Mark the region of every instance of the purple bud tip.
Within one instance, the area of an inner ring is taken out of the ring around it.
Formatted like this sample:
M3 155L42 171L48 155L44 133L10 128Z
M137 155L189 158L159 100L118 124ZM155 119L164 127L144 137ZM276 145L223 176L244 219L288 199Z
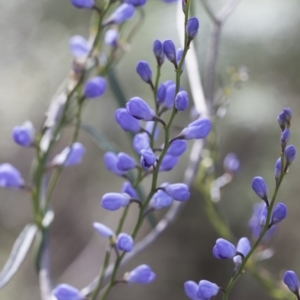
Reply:
M114 211L119 209L128 205L130 198L128 194L112 193L106 193L102 198L101 202L101 206L105 209L110 211Z
M278 180L280 178L281 172L281 158L278 158L275 164L274 170L275 178L276 179Z
M84 146L81 143L77 142L70 147L67 147L59 154L55 156L52 162L52 164L57 165L64 165L65 167L77 165L81 163L84 155L86 151Z
M150 206L156 210L159 210L168 207L172 204L173 198L167 194L163 191L162 190L158 190L153 196L150 202Z
M183 140L176 140L172 142L168 149L166 154L169 155L178 157L182 155L186 150L187 146L187 142Z
M199 28L199 20L195 17L193 17L189 19L186 26L186 32L189 38L192 39L193 39L197 36Z
M138 133L141 129L141 125L139 121L135 118L131 116L125 108L120 108L116 110L115 115L115 119L116 121L123 130L135 133Z
M155 279L156 275L151 269L148 265L140 265L129 273L127 280L128 282L132 282L140 284L148 284L152 282Z
M118 157L115 153L111 152L106 152L104 156L104 163L107 169L108 170L114 174L119 176L123 175L124 172L118 168L118 161L119 161Z
M286 160L289 165L293 162L296 156L296 150L294 146L293 145L289 145L291 146L286 147L285 152L285 156Z
M221 238L217 240L215 245L213 249L213 254L216 258L221 259L232 259L235 255L236 257L236 250L235 246L231 243L224 239Z
M35 129L33 125L30 121L25 121L21 126L17 126L13 128L12 136L15 143L23 147L29 147L33 144L35 136Z
M299 291L299 280L295 272L293 271L287 271L284 275L283 280L286 285L292 293L294 293L298 295Z
M74 36L70 39L69 45L72 56L79 59L86 58L89 54L92 48L91 44L83 37L78 35Z
M160 172L165 171L169 171L173 169L177 164L179 160L179 157L171 155L166 154L163 159L159 170Z
M156 95L156 99L158 104L160 104L164 103L166 95L167 88L166 87L164 84L160 84L158 87Z
M99 97L103 95L106 89L106 80L103 78L99 76L98 76L91 79L85 84L84 89L84 94L86 98L95 98Z
M138 6L142 6L148 1L146 0L123 0L123 2L129 4L133 5L137 7Z
M239 171L240 165L240 163L238 157L233 153L228 153L225 158L223 164L223 168L224 166L225 171L231 174L235 174Z
M287 127L282 133L281 135L280 142L282 147L285 147L288 142L290 138L290 131Z
M182 183L178 183L174 184L170 184L165 188L165 192L175 200L181 201L185 201L189 199L190 197L190 193L187 185Z
M0 187L5 188L9 188L14 189L21 188L24 184L24 180L19 170L18 171L15 167L8 163L3 163L5 164L0 164Z
M147 149L142 149L141 152L141 160L140 158L141 165L143 168L147 170L149 168L153 165L154 165L156 161L156 157L152 150L149 148Z
M68 299L77 300L83 300L83 298L80 293L78 289L74 288L74 287L67 284L60 284L54 289L52 293L56 298L58 300L64 300Z
M102 236L106 238L110 238L114 236L115 235L113 231L108 227L105 225L101 223L94 222L93 225L94 229Z
M105 34L104 39L105 44L112 47L116 47L118 46L119 36L119 32L117 30L113 29L109 29Z
M201 280L199 283L197 295L199 299L209 300L212 297L217 295L219 291L220 288L216 284L206 280Z
M189 102L189 100L188 95L186 91L181 91L176 95L175 102L175 106L178 111L184 111L188 108Z
M180 135L186 140L197 139L202 139L206 137L209 133L211 129L211 122L209 119L203 118L204 119L199 119L189 124L188 127L184 128Z
M123 3L118 7L108 19L105 23L107 24L108 23L120 24L127 20L131 19L134 15L135 11L135 7L132 5L127 3Z
M70 0L71 4L76 7L79 8L84 8L89 9L93 8L95 4L94 0Z
M121 192L124 193L128 194L132 199L137 199L138 197L137 193L130 182L124 182L121 189Z
M141 152L143 149L147 149L150 148L150 141L149 137L147 133L138 133L140 134L136 134L133 139L133 147L136 153L141 154Z
M139 61L136 67L136 71L142 80L146 82L146 83L150 83L152 80L152 73L151 69L149 65L146 61Z
M268 189L266 184L263 178L258 176L259 177L254 177L252 181L252 187L253 191L257 194L257 196L264 200L268 199L267 198Z
M242 237L238 242L236 250L240 253L243 254L244 257L246 257L251 249L251 245L249 239L245 237ZM234 263L238 265L242 263L242 259L240 255L238 255L233 258Z
M117 238L117 240L116 244L118 249L122 251L129 252L133 249L134 243L133 238L129 235L125 233L120 233Z
M186 295L189 299L194 300L199 299L197 295L199 288L197 283L193 281L186 281L184 284L184 290Z
M274 208L274 209L272 213L272 225L276 224L280 222L286 218L287 214L287 209L286 205L282 203L278 203Z
M157 40L155 40L153 44L153 51L154 55L156 58L158 65L162 65L165 59L165 55L163 49L163 45L161 41Z
M163 43L163 51L169 61L173 63L176 63L176 50L175 45L172 40L165 40Z
M129 114L135 118L138 119L146 121L151 121L154 119L155 115L155 113L146 102L142 99L138 97L133 97L135 98L130 99L128 103L126 104L126 108Z
M118 157L117 168L122 171L127 171L132 169L136 167L136 163L134 159L132 157L125 153L122 152L118 154Z

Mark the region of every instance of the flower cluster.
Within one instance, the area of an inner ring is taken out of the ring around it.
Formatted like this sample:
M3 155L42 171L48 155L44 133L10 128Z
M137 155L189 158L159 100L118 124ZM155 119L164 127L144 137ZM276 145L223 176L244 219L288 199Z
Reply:
M242 273L247 262L250 257L255 251L260 243L264 242L272 236L278 223L285 219L287 215L287 206L283 203L275 203L277 194L283 179L294 160L296 155L296 148L292 145L288 145L292 113L291 108L286 108L278 115L278 122L281 129L280 145L281 147L281 155L275 163L275 188L272 197L269 196L268 186L263 178L259 176L254 177L252 181L252 188L255 193L263 202L255 204L253 214L249 222L249 227L251 230L253 238L257 240L252 247L248 238L244 237L239 240L236 246L230 242L222 238L217 239L216 243L213 248L213 256L220 260L232 259L235 266L233 275L226 288L221 288L216 284L202 279L198 284L192 281L185 282L184 287L186 295L192 300L208 300L217 295L221 289L224 294L223 299L227 299L233 285ZM296 274L292 271L287 271L284 276L284 282L293 293L299 298L299 282ZM224 161L224 167L227 172L233 174L239 169L239 163L235 155L229 154Z

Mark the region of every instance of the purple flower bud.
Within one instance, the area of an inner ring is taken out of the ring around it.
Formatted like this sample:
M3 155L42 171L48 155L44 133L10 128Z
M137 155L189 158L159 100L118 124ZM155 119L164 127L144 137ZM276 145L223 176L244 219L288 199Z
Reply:
M272 222L271 220L272 225L276 224L280 222L286 218L287 213L287 209L286 205L282 203L278 203L274 208L273 212L272 213Z
M126 3L136 6L143 6L146 2L148 0L123 0L124 3Z
M54 289L52 293L56 298L58 300L83 300L83 298L81 295L79 290L67 284L60 284Z
M21 146L25 147L29 147L33 144L35 136L35 129L33 125L30 121L25 121L21 126L17 126L13 128L12 136L15 143Z
M94 0L70 0L71 4L76 7L79 8L85 8L89 9L93 8L95 4Z
M123 3L118 7L108 19L105 23L105 24L112 23L116 24L120 24L127 20L131 19L134 15L135 11L135 7L133 5L125 3Z
M251 245L249 239L245 237L243 237L238 241L237 248L236 247L237 252L241 253L245 257L247 256L251 249ZM233 260L235 264L240 265L242 263L242 259L240 255L238 255L234 257Z
M175 99L176 89L176 85L173 81L169 81L165 83L166 88L166 92L165 99L163 103L163 106L168 109L169 109L173 108Z
M150 206L152 207L156 210L159 210L168 207L172 204L173 198L167 194L163 191L162 190L158 190L153 196L150 201Z
M70 147L67 147L59 154L55 156L52 162L53 165L64 165L65 167L77 165L81 163L83 155L84 155L86 151L84 146L81 143L77 142Z
M102 198L101 202L101 206L105 209L110 211L114 211L119 209L128 205L130 199L129 195L125 194L115 193L106 193Z
M288 128L287 128L282 132L281 136L280 141L282 147L285 147L289 140L290 136L290 132Z
M233 153L228 153L225 158L223 164L223 168L224 166L225 171L231 174L236 174L238 172L240 165L240 163L238 157Z
M136 153L141 154L141 150L146 149L148 149L150 146L150 142L149 137L147 133L139 133L141 134L136 134L133 139L133 147Z
M177 51L176 55L176 59L177 65L179 65L181 61L183 53L183 49L179 48ZM184 68L184 63L183 61L181 68L181 72L183 72Z
M118 163L118 158L116 154L112 152L106 152L104 156L104 163L107 169L108 170L114 174L120 176L124 173L119 169L117 165Z
M156 58L158 65L162 65L165 59L165 55L163 51L163 45L160 40L155 40L153 44L153 51L154 55Z
M187 185L182 183L177 183L175 184L170 184L166 187L165 188L165 192L175 200L181 201L185 201L189 199L190 195L190 193Z
M287 107L288 108L284 108L283 112L285 116L286 121L289 122L290 122L290 121L292 117L292 112L291 108Z
M119 36L119 32L117 30L113 29L109 29L105 34L104 39L105 44L112 47L116 47L118 46Z
M211 298L212 297L217 295L219 291L219 287L216 284L206 280L201 280L199 283L199 288L197 294L198 298L202 300L210 300Z
M217 239L216 243L213 249L213 254L216 258L221 259L232 259L235 255L236 257L236 249L234 245L226 240L221 238Z
M158 104L160 104L164 103L166 95L167 88L166 87L164 84L160 84L158 87L156 95L156 99Z
M72 56L79 59L84 58L86 58L89 54L92 48L91 44L83 37L78 35L74 36L70 39L69 45Z
M287 271L284 275L283 280L286 285L291 292L297 294L298 296L299 292L299 280L295 272L293 271Z
M117 168L122 171L127 171L132 169L136 167L136 163L134 159L129 155L125 153L122 152L118 154L118 157Z
M147 149L142 149L141 152L141 165L144 169L148 169L149 168L153 165L154 165L156 161L156 157L152 150L149 148Z
M138 198L137 193L130 182L124 182L121 189L121 192L124 193L128 194L132 199L136 199Z
M285 152L285 157L288 165L289 165L294 161L296 154L296 150L294 146L292 145L288 145L290 146L286 147Z
M192 300L197 300L199 299L197 295L197 293L199 289L198 284L193 281L186 281L184 284L184 290L187 297Z
M117 240L116 245L118 249L125 252L129 252L133 249L134 243L133 238L129 235L125 233L120 233L117 238Z
M209 119L203 118L204 119L199 119L195 121L188 125L188 127L184 128L181 133L180 135L184 137L182 138L186 140L195 139L202 139L206 137L209 133L211 129L211 122Z
M152 80L152 73L151 69L149 65L146 61L139 61L136 67L136 71L142 80L146 82L146 83L150 83Z
M193 17L189 19L186 26L186 32L188 36L189 39L193 39L197 36L199 28L199 20L195 17Z
M261 209L260 220L260 224L261 226L265 226L267 220L268 210L266 204L264 204L262 210Z
M24 180L22 177L21 173L15 167L8 163L3 163L5 164L0 164L0 187L5 188L9 188L14 189L21 188L24 184Z
M187 147L187 145L186 141L180 140L176 140L172 142L167 151L166 154L169 155L178 157L182 155L185 151Z
M116 110L115 115L115 119L116 121L120 126L123 130L128 131L135 133L138 133L141 129L141 125L139 121L135 118L130 115L125 108L120 108Z
M176 95L175 102L175 106L178 111L184 111L188 108L189 102L189 100L188 95L186 91L181 91Z
M289 125L292 117L292 110L288 107L287 107L280 113L277 119L280 127L281 127L282 130L286 129L284 128Z
M155 113L146 102L142 99L138 97L135 97L130 99L126 106L128 113L137 119L140 119L146 121L151 121L154 119L155 115Z
M172 40L165 40L163 43L163 51L165 54L168 60L174 64L176 63L176 50L175 45Z
M254 177L252 181L252 187L253 191L257 194L257 196L266 201L267 199L268 188L263 178L258 176L256 177Z
M109 238L113 237L115 235L113 231L108 227L105 225L101 223L94 222L93 225L94 228L102 237Z
M103 78L99 76L98 76L91 79L85 84L84 88L84 92L83 92L86 98L95 98L99 97L105 93L106 87L106 80Z
M173 169L177 164L179 160L179 158L175 156L169 155L165 155L161 163L159 171L161 172L164 171L169 171Z
M127 280L128 282L132 282L140 284L148 284L152 282L155 279L156 275L151 269L148 265L140 265L129 273Z
M281 172L281 158L278 158L275 164L274 171L276 181L277 180L280 178Z
M153 134L154 127L155 123L154 121L150 121L146 123L146 125L145 129L149 134ZM159 128L157 125L155 131L154 136L154 140L158 140L157 139L159 135Z

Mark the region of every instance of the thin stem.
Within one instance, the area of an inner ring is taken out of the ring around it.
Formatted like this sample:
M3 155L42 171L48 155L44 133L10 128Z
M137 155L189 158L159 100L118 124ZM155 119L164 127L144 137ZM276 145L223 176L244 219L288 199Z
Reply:
M282 172L274 191L268 211L266 223L259 237L247 255L243 260L241 265L239 269L236 273L231 279L228 284L223 295L223 300L228 300L229 294L235 283L238 279L242 273L245 266L247 262L251 256L255 251L264 237L269 228L270 220L271 220L272 212L278 192L279 190L285 174L286 173ZM281 163L283 166L284 162L284 156L282 153L281 158Z

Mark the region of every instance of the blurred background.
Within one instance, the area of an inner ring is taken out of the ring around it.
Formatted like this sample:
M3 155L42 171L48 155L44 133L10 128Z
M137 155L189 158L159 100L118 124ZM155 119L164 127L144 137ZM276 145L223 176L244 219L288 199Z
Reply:
M247 224L252 212L252 205L259 201L251 189L251 179L257 175L263 176L269 184L270 191L274 188L273 168L280 151L279 141L280 133L276 118L279 112L287 105L293 109L291 141L300 150L300 72L300 31L299 0L243 0L225 24L222 36L217 73L218 82L228 83L227 67L247 66L250 78L233 96L227 115L219 122L220 162L228 152L236 152L241 161L241 170L234 182L222 190L222 200L218 205L226 216L235 235L241 237L250 235ZM30 119L39 129L52 96L69 71L71 59L68 47L69 37L78 34L88 36L90 12L74 9L67 0L36 1L16 0L2 1L0 3L0 100L0 163L8 162L20 169L24 177L28 179L30 165L34 154L32 150L22 149L15 145L11 138L11 131L14 126ZM70 168L64 171L53 198L56 217L52 227L51 254L54 284L65 282L82 289L99 272L105 249L106 241L93 232L92 222L97 221L114 227L120 212L107 214L98 204L104 192L118 192L123 182L106 171L102 162L102 152L84 132L80 136L80 140L88 149L81 166ZM191 198L181 213L179 219L154 244L123 268L121 273L143 263L149 264L157 274L157 280L149 286L119 285L108 299L137 299L149 300L170 299L186 299L183 290L183 281L207 279L224 287L232 274L232 262L215 260L211 252L217 235L204 214L202 196L194 189ZM179 45L175 21L176 5L168 5L156 0L148 0L145 10L147 18L133 40L132 45L115 70L128 99L137 95L151 102L151 92L135 73L135 66L138 60L147 59L154 70L155 63L152 53L153 40L171 38ZM277 198L288 206L289 214L270 244L275 250L275 257L262 263L279 280L285 269L293 269L300 274L299 185L300 165L297 159ZM14 242L23 227L32 220L32 209L29 197L21 192L0 190L0 266L4 265ZM89 104L84 114L84 122L95 127L111 139L125 151L130 153L131 147L129 140L115 123L113 118L116 103L112 94L109 90L105 96ZM0 293L0 299L11 300L19 299L21 294L23 300L39 299L38 281L33 264L34 251L30 251L18 274ZM230 299L269 299L258 283L246 274L239 281L234 288ZM211 24L199 0L197 4L197 15L201 21L201 29L196 40L200 67L203 74ZM178 182L182 180L188 157L187 152L175 170L161 176L161 181ZM174 75L171 64L165 63L162 79L172 79ZM70 132L66 131L57 148L57 153L68 144ZM176 119L176 125L183 126L189 121L188 112ZM135 221L137 211L133 208L126 226L129 233L131 223ZM210 0L214 8L220 7L225 1ZM146 225L140 237L150 229ZM188 84L184 76L183 85L186 89Z

